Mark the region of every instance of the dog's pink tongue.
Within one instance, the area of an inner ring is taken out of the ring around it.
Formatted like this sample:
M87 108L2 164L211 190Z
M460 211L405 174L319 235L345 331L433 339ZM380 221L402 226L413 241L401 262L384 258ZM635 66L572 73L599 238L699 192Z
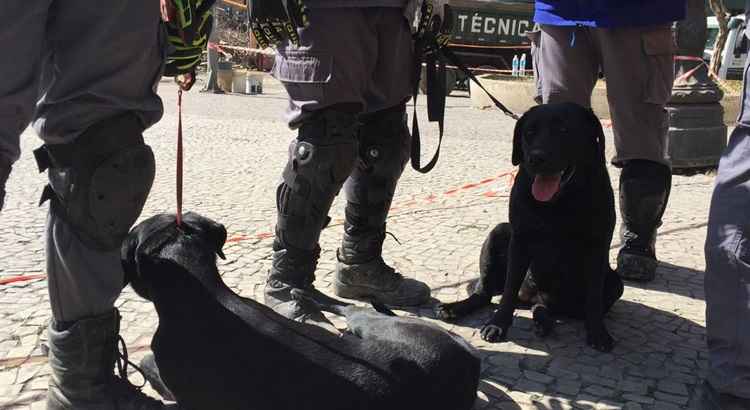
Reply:
M550 201L558 191L560 186L561 174L549 176L536 175L532 185L532 194L537 201L544 202Z

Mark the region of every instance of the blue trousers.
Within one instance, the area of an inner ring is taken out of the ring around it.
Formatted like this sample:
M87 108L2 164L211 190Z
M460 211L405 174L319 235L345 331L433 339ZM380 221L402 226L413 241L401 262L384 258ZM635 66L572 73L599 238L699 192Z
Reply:
M707 238L705 246L706 266L705 281L707 332L709 363L708 381L717 391L745 398L750 398L750 106L748 82L748 69L746 65L745 71L742 107L738 124L731 136L728 146L721 159L710 209Z

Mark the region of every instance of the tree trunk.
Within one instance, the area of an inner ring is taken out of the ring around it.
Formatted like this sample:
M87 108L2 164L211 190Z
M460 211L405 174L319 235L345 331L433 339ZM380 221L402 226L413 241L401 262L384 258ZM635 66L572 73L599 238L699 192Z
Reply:
M718 77L720 67L721 67L722 52L725 46L729 34L728 25L730 15L723 0L709 0L710 6L717 19L719 27L719 32L714 44L712 57L710 63L709 70L713 75Z

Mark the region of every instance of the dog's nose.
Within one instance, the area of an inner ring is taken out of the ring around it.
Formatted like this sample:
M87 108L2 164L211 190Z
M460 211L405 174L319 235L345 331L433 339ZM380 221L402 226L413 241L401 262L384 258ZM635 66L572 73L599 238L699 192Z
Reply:
M528 160L529 165L534 166L539 166L545 163L546 159L543 153L539 152L535 152L531 151L529 155Z

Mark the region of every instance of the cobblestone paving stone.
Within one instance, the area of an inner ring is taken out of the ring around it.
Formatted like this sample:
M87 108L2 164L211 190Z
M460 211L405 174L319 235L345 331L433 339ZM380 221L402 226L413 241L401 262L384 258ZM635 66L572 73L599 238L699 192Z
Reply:
M680 409L694 406L697 390L706 368L703 274L704 266L703 246L712 176L675 176L670 205L659 233L658 252L661 262L656 281L643 285L629 283L623 296L605 320L617 343L613 353L602 354L585 346L582 322L563 321L552 336L542 341L532 333L529 311L519 311L507 343L491 344L481 341L477 330L492 312L488 309L456 324L441 324L469 339L483 354L483 371L476 409ZM466 295L466 284L477 276L479 249L486 234L498 222L507 221L512 122L497 111L472 110L468 97L459 93L448 100L445 141L438 166L426 176L407 169L398 190L387 229L401 241L386 240L385 257L407 275L430 283L434 298L450 302ZM281 120L286 98L279 84L267 79L265 96L187 94L183 102L186 145L185 208L223 222L231 233L220 268L228 285L242 295L260 298L265 275L270 266L271 242L275 212L275 192L292 134ZM51 313L44 279L0 285L0 409L42 409L49 371L45 356L45 328ZM21 275L39 275L45 272L42 238L46 207L36 207L45 178L37 173L31 152L40 142L29 129L22 136L24 153L9 181L6 208L0 216L0 279ZM176 88L167 81L160 85L166 108L163 120L146 132L147 141L153 146L158 163L157 178L143 216L173 210L176 118ZM132 356L137 359L147 351L157 320L153 307L127 288L116 303L123 315L123 335ZM336 247L340 238L344 203L339 197L331 210L332 224L324 232L316 285L330 294ZM431 155L437 137L435 125L423 122L423 156ZM433 320L430 306L405 313ZM619 170L609 167L615 188ZM610 256L613 265L618 243L616 239ZM610 156L612 133L607 129Z

